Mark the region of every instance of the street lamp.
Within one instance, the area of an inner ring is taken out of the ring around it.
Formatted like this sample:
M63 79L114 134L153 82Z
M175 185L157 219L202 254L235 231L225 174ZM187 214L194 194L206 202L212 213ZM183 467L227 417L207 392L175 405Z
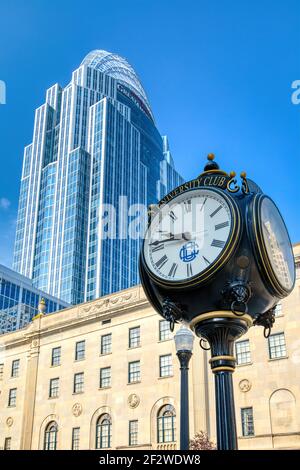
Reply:
M181 327L174 336L176 352L180 363L181 379L180 402L180 450L189 450L189 412L188 369L189 362L192 355L194 338L193 333L185 327Z

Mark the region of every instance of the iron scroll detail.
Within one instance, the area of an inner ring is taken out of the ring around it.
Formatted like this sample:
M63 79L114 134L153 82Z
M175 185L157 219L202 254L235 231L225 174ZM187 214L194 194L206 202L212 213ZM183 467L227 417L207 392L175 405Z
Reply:
M182 318L182 308L179 304L174 302L168 297L164 299L162 312L163 316L170 324L170 329L172 333L174 330L175 323L178 323Z

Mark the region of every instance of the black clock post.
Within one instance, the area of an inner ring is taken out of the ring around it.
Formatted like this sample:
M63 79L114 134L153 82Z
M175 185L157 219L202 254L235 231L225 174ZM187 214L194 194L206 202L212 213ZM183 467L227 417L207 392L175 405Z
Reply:
M251 180L242 172L240 184L234 172L228 174L221 170L211 153L203 172L195 179L175 188L150 210L148 227L140 256L140 276L147 297L157 312L170 322L170 326L173 331L175 323L184 322L200 339L200 346L206 348L205 344L209 344L211 352L210 366L215 378L216 417L217 421L217 445L219 450L237 450L237 439L232 375L235 369L234 342L253 325L264 326L264 336L268 338L275 319L274 311L278 302L292 291L295 281L295 266L292 248L287 230L281 215L273 201ZM172 219L173 229L165 230L164 220Z

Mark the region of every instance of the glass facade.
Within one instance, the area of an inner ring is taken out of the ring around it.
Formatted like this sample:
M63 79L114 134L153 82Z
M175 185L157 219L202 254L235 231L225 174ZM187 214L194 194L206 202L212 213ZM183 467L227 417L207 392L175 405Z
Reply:
M31 280L0 264L0 334L2 334L22 328L27 325L38 312L38 305L41 298L44 298L46 303L46 313L51 313L69 306L67 303L51 296L34 287Z
M138 215L138 204L146 206L153 203L184 181L175 170L167 139L160 135L155 125L152 112L144 90L135 72L125 59L109 52L96 50L87 55L78 69L73 72L71 81L65 88L55 85L47 90L45 103L36 110L32 143L25 148L23 164L14 255L14 269L32 279L35 286L71 304L75 304L133 286L139 282L138 269L138 257L141 240L129 235L128 226ZM106 214L103 209L108 203L114 207L114 213ZM117 236L107 236L107 224Z

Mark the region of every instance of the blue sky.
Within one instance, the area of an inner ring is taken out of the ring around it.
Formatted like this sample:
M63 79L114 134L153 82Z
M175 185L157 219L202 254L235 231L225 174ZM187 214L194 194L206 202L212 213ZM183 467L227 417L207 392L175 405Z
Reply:
M281 1L267 0L180 0L117 0L113 2L98 0L9 1L5 0L0 4L0 79L7 83L7 105L0 105L0 263L11 264L20 177L24 145L30 143L32 138L34 109L43 103L46 88L57 82L66 86L72 72L90 50L98 48L115 52L127 58L139 75L150 100L159 130L168 136L177 168L187 180L195 177L202 169L206 154L213 151L224 170L246 171L277 203L285 218L293 242L300 241L299 206L300 136L300 107L291 103L292 82L300 78L300 4L298 0Z

